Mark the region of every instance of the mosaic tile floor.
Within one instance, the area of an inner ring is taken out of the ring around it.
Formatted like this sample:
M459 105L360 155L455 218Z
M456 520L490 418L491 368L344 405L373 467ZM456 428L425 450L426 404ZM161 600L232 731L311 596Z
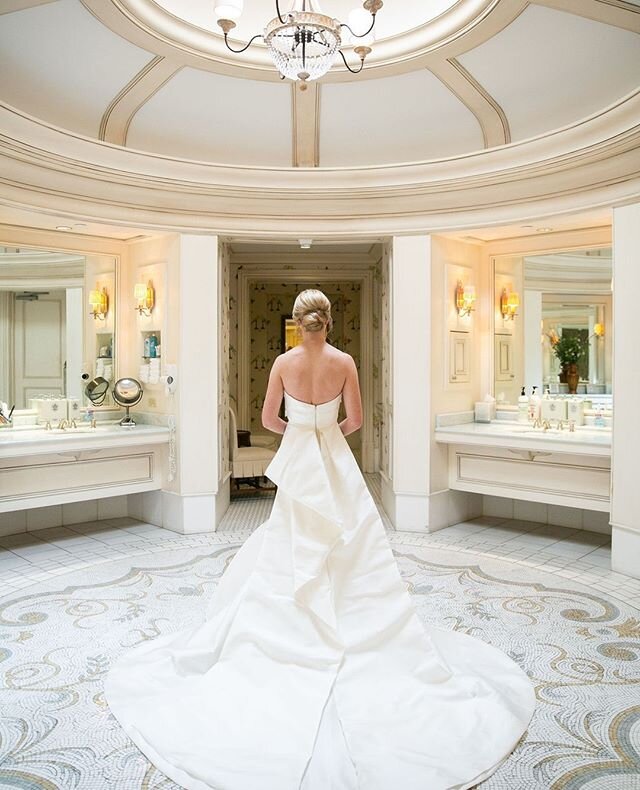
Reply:
M0 595L69 571L116 559L169 549L219 543L221 539L236 542L239 533L248 533L268 517L273 499L246 497L231 504L214 539L206 534L185 536L129 518L122 518L57 527L0 537ZM640 608L640 580L611 571L610 536L589 531L493 517L481 517L426 535L395 532L381 510L391 543L400 542L406 545L445 547L459 552L504 559L527 566L542 568L561 577L574 579ZM376 476L368 474L367 481L375 500L379 503L379 488Z
M169 790L177 788L136 749L108 709L101 682L116 656L124 649L160 633L198 624L211 591L240 544L269 514L270 501L245 499L232 505L219 532L208 535L183 536L129 519L117 519L1 538L0 644L0 788L47 788L51 790ZM478 518L428 536L388 530L388 536L409 591L424 622L466 632L500 647L524 668L534 682L538 704L527 733L497 772L478 787L488 790L639 790L640 758L638 747L640 668L640 583L608 571L608 536L497 518Z

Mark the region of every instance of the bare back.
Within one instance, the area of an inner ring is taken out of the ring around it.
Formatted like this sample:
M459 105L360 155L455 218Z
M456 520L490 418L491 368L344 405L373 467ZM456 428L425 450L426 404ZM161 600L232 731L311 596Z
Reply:
M318 348L306 348L303 343L291 349L282 356L278 371L285 391L295 398L313 404L323 403L332 400L343 390L347 376L347 355L326 342Z
M352 357L324 341L324 342L304 342L277 357L271 369L262 412L262 420L264 427L278 432L283 422L277 415L285 391L295 399L314 405L325 403L334 399L342 392L342 399L347 416L342 425L345 435L360 427L362 418L361 398L356 365Z

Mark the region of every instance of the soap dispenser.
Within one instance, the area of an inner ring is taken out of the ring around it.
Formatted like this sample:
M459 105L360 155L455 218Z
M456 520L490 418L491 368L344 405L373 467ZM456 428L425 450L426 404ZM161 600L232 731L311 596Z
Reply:
M529 397L525 394L525 389L524 385L521 389L521 393L518 399L518 422L527 423L529 414L529 408L530 402Z
M532 394L529 400L529 417L533 420L539 419L540 417L541 399L538 393L538 387L534 385L532 389Z

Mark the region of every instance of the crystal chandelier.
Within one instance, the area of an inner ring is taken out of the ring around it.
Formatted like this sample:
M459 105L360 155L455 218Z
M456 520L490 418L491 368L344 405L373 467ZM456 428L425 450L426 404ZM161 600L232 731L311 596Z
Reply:
M318 79L327 73L333 64L336 54L339 53L347 69L355 74L361 72L374 39L373 30L377 13L383 5L383 0L364 0L362 7L354 9L349 15L347 24L322 13L318 0L293 0L290 10L283 15L278 0L275 0L276 15L266 26L263 33L253 36L242 49L233 49L228 42L228 34L235 27L243 9L243 0L217 0L215 10L217 21L223 32L227 48L235 53L244 52L257 38L262 38L282 79L288 78L299 82L302 90L306 90L308 81ZM359 67L354 69L349 64L341 48L344 28L357 42L353 52L360 58Z

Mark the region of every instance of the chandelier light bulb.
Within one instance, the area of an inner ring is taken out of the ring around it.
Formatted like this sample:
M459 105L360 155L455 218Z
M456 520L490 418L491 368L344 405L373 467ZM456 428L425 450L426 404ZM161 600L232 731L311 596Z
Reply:
M349 13L347 23L352 32L357 36L363 36L370 29L372 19L371 14L363 8L361 7L353 10Z
M226 19L236 21L240 18L243 10L243 0L218 0L215 6L215 14L218 19Z

